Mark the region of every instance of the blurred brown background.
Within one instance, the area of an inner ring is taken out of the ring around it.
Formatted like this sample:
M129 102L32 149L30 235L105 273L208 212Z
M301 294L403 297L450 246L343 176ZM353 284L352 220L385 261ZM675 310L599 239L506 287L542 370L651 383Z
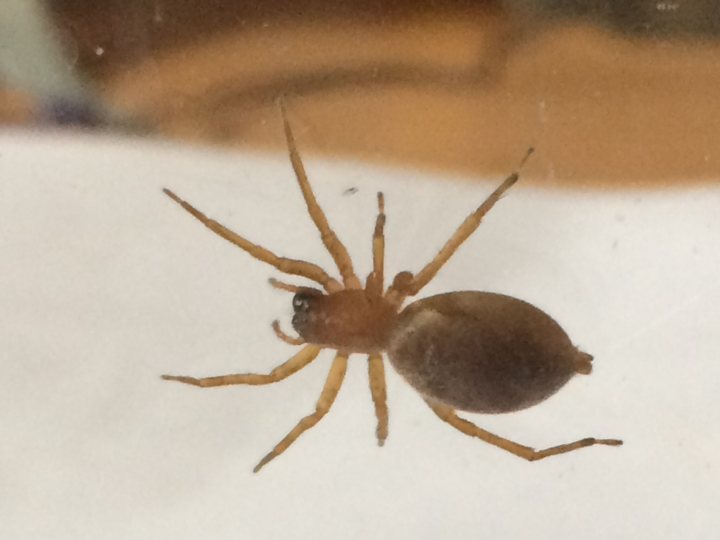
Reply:
M132 121L172 138L248 148L280 148L283 144L275 98L285 95L303 154L314 153L486 177L509 172L530 144L538 148L525 173L538 182L653 186L716 181L720 176L720 17L714 1L690 0L674 2L624 1L447 1L335 2L316 0L247 2L239 0L150 0L120 1L56 0L50 4L52 22L70 66L91 82L104 101ZM0 115L18 123L32 107L23 95L5 90Z

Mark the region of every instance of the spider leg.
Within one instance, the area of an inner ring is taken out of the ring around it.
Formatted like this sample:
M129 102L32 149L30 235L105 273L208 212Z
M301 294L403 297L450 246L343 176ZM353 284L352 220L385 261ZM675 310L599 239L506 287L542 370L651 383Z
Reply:
M268 374L257 374L253 373L237 374L200 378L196 378L185 376L162 375L162 379L166 380L175 381L200 387L212 387L241 384L252 385L260 385L271 384L284 379L297 372L315 359L320 352L321 348L314 345L307 345L287 361L274 369Z
M382 192L378 192L377 197L378 205L378 209L372 243L373 267L373 271L368 277L366 284L366 290L371 294L381 296L384 286L384 256L385 246L384 229L386 218L384 211L384 196Z
M517 182L519 175L516 170L507 177L499 187L495 189L477 209L466 218L432 260L408 282L402 284L401 290L397 291L403 296L414 296L433 279L442 266L447 262L465 240L471 236L479 226L483 218L500 199L505 192ZM521 162L518 168L519 169L533 152L531 147ZM395 290L395 282L390 290Z
M466 435L478 438L488 443L529 461L536 461L548 457L565 453L598 444L602 445L617 446L622 445L622 441L615 439L606 439L586 438L573 442L556 446L541 450L537 450L517 443L484 430L467 420L459 417L451 407L444 405L427 401L428 404L438 417Z
M323 243L335 262L342 276L345 287L355 289L361 288L361 284L354 272L352 261L346 248L331 228L323 211L316 199L308 180L302 161L298 152L296 144L287 116L283 101L279 101L291 163L304 198L308 211L320 234Z
M322 391L316 405L315 412L301 419L296 425L254 468L252 472L257 472L269 462L281 454L303 433L317 424L325 415L331 407L340 389L346 371L348 355L344 354L338 352L334 360Z
M342 289L342 285L330 276L320 267L312 263L278 256L266 249L249 241L216 221L211 219L187 202L168 189L163 189L164 193L216 234L244 250L253 257L274 267L284 273L303 276L320 284L329 292L336 291Z
M372 397L375 407L375 412L377 419L377 425L376 434L379 447L383 446L388 434L388 410L386 400L386 386L383 359L381 355L377 354L368 356L368 368L370 388Z
M297 346L298 345L302 345L306 343L302 338L290 336L281 330L279 320L274 320L272 323L272 328L278 338L282 341L291 345Z

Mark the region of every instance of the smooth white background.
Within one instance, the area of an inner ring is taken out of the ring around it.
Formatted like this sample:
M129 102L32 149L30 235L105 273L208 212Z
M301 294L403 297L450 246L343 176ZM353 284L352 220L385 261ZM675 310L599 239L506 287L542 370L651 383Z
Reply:
M384 448L377 448L364 357L352 357L345 384L331 413L257 476L251 468L304 415L312 411L332 356L326 353L300 373L277 385L204 390L159 380L162 373L206 375L248 371L267 372L294 352L274 337L269 324L276 317L290 330L291 295L269 288L266 278L281 275L209 232L160 192L168 186L210 215L278 253L332 266L305 211L286 156L196 150L165 144L55 135L40 137L17 131L0 135L0 434L0 536L7 538L195 539L282 538L710 538L720 525L717 508L720 444L720 306L720 186L653 191L581 191L541 189L519 182L423 294L476 288L510 294L534 303L557 319L581 348L595 355L595 373L572 380L559 394L533 409L507 416L471 416L479 425L525 444L542 447L591 436L624 438L622 448L597 447L531 464L461 434L439 421L388 365L390 436ZM370 241L377 189L387 193L388 273L419 269L437 250L454 228L501 181L466 182L413 172L308 158L306 163L320 201L363 276L370 270Z

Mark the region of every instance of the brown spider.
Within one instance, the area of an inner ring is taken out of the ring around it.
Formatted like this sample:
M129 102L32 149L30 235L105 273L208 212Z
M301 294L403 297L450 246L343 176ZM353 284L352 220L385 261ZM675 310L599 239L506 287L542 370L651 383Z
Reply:
M463 433L478 438L529 461L533 461L597 444L616 446L622 444L621 440L587 438L539 451L495 435L456 415L455 409L483 413L499 413L520 410L539 403L559 390L575 373L590 374L592 357L576 348L559 325L543 311L519 299L495 293L468 291L446 293L419 300L400 310L406 298L417 295L479 225L484 216L519 177L514 171L457 229L435 257L416 275L404 270L396 275L391 285L384 291L384 197L378 192L378 211L372 241L373 269L363 287L347 251L330 226L310 187L284 108L280 106L291 162L311 217L342 276L342 284L314 263L280 257L211 219L166 188L163 192L215 233L283 273L301 276L319 283L326 291L269 280L273 287L294 293L292 325L301 337L290 337L281 330L277 320L271 324L279 339L303 348L268 374L235 374L203 378L165 375L161 378L202 387L242 384L259 385L275 383L294 374L314 360L323 348L336 349L336 354L314 412L304 418L255 466L254 473L283 452L304 432L317 424L332 406L345 375L348 357L353 353L367 354L370 388L377 419L377 441L382 446L389 432L383 357L385 351L394 367L422 396L437 416Z

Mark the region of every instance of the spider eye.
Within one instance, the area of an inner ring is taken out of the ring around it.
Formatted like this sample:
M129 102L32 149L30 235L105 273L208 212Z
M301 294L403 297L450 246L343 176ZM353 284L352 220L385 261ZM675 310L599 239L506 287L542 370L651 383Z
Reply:
M306 312L309 310L311 302L315 297L322 296L322 292L312 289L307 289L299 292L294 296L292 302L293 308L295 312Z
M293 302L293 307L295 311L306 311L308 307L308 299L306 295L296 294L293 299L292 304Z

